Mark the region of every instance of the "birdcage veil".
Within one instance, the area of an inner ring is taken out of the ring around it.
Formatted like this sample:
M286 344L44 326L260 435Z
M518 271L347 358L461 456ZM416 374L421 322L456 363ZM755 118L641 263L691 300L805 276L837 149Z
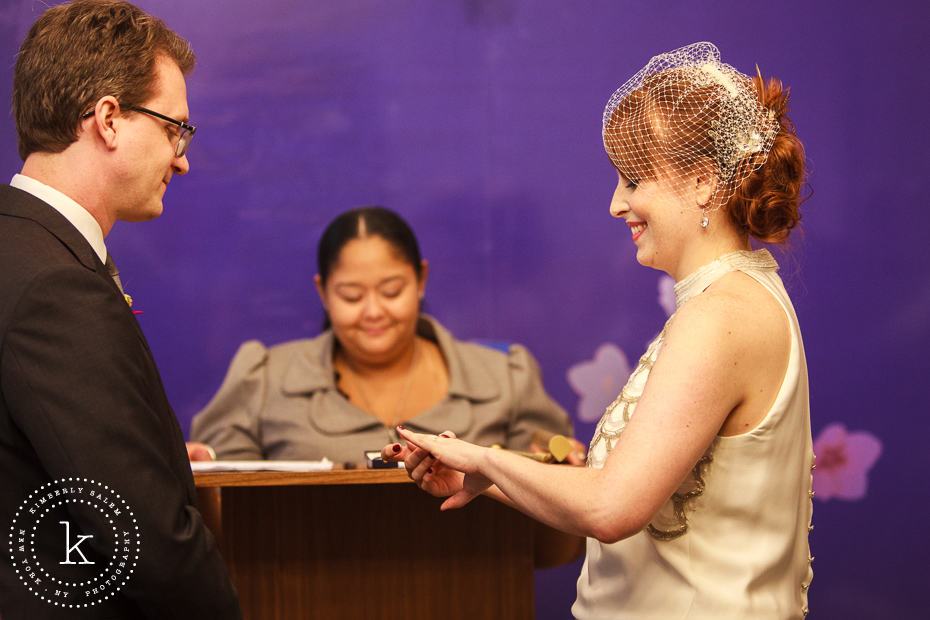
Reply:
M716 179L711 199L702 208L714 209L726 204L739 184L764 162L779 129L774 113L761 104L749 77L720 60L720 52L711 42L698 42L654 57L610 97L603 115L603 137L605 148L615 167L630 181L654 180L660 177L678 191L683 190L686 181L695 174L711 170Z

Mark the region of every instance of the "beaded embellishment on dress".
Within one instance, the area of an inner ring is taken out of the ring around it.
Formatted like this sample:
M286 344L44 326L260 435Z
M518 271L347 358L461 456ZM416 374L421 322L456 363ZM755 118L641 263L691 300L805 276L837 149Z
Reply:
M674 312L659 334L650 344L629 377L619 396L608 406L597 427L589 447L587 462L588 467L602 468L606 460L635 411L636 405L643 393L650 372L659 354L668 326L674 317ZM750 270L765 271L778 270L778 265L769 252L765 249L753 251L738 251L727 254L702 267L675 284L676 311L691 298L704 291L719 278L729 272ZM677 523L669 529L657 527L654 522L647 527L649 534L659 540L670 540L683 535L687 530L686 504L702 494L704 487L704 476L712 461L713 443L695 466L688 479L666 503L660 511L663 521L673 519Z

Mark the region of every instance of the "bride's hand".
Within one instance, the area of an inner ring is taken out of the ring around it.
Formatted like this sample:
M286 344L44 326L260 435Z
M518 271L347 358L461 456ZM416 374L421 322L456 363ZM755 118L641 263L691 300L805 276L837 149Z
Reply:
M450 496L442 505L443 510L462 507L491 486L492 482L479 472L479 465L483 459L487 449L456 439L454 434L449 430L437 436L418 433L399 427L398 432L408 443L407 448L402 448L401 453L406 455L404 460L410 477L424 490L438 496ZM395 453L393 446L388 446L383 453L387 450Z

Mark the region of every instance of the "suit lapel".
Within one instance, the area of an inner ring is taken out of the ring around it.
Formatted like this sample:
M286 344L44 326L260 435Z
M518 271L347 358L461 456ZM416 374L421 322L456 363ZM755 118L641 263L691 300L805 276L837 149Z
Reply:
M0 185L0 215L29 219L41 226L62 243L81 265L102 277L120 298L124 298L123 294L94 250L81 233L60 213L48 204L29 193L8 185ZM148 345L140 326L134 319L136 333L143 343L147 352L151 355Z
M93 249L84 237L63 215L46 203L29 193L7 185L0 185L0 215L4 215L32 220L44 228L66 246L79 262L87 268L93 271L106 271Z

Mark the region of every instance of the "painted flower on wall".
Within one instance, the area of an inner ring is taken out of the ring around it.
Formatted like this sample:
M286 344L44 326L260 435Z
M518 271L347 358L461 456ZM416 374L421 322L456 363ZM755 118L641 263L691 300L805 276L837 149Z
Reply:
M597 348L593 360L587 360L574 365L567 370L567 380L579 397L577 416L581 421L592 422L599 420L608 406L619 394L627 380L631 371L627 358L621 349L612 343L604 343Z
M813 487L816 499L825 500L833 498L849 500L857 500L863 498L867 491L867 474L882 453L882 443L878 438L866 431L850 432L841 423L833 423L824 428L814 441L814 452L816 456L816 468L813 472Z

